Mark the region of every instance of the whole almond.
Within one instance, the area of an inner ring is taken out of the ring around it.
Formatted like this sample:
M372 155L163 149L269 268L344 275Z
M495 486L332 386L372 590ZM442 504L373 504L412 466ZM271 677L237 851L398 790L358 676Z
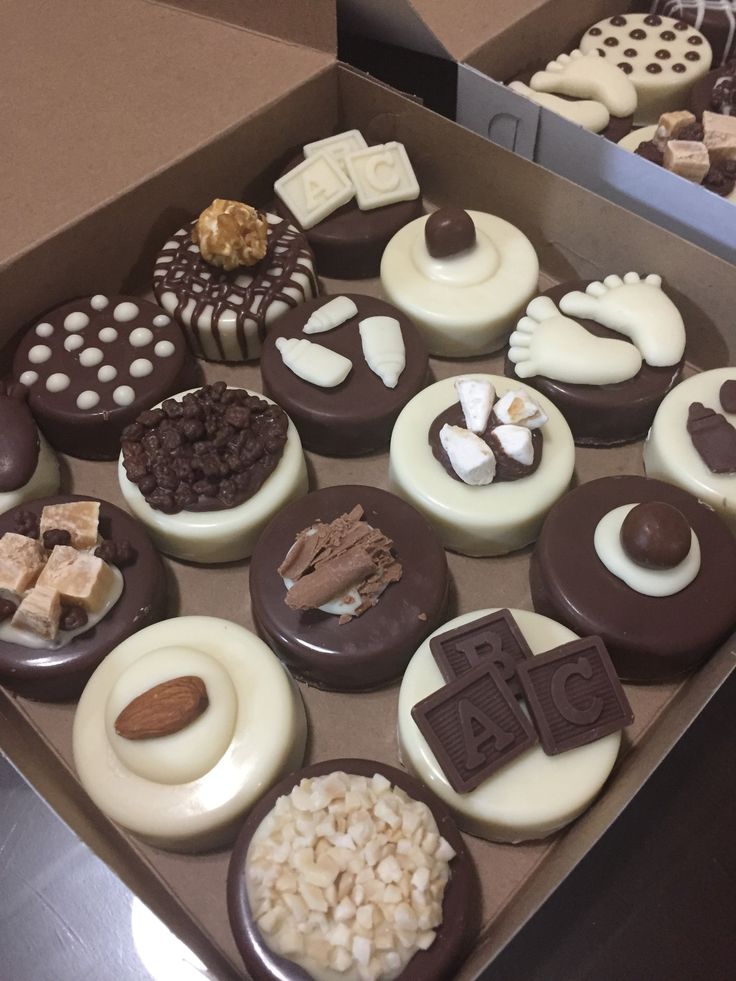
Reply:
M114 723L116 732L122 737L131 740L156 738L176 733L190 724L204 712L209 703L206 687L203 680L197 676L181 676L154 686L133 699L120 713Z

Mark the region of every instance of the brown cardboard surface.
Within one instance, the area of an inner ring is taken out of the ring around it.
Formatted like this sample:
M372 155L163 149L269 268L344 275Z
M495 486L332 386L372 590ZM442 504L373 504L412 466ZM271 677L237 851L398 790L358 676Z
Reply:
M263 0L149 0L149 2L173 6L264 34L333 53L336 46L336 19L335 0L311 0L307 3L302 0L281 0L277 3L270 3Z
M190 156L78 224L75 235L60 234L41 250L47 262L58 261L72 243L73 294L118 288L148 290L153 257L168 233L207 199L234 193L261 204L268 201L268 180L294 145L343 128L361 128L369 140L399 139L406 144L428 200L495 212L520 226L536 245L543 272L542 283L633 269L660 271L683 311L689 332L689 361L698 369L730 362L736 348L731 312L732 267L650 224L432 114L404 98L340 66L326 72L234 127L227 138L193 150ZM729 644L685 683L627 689L637 716L611 780L598 802L570 828L544 842L509 847L468 838L483 883L483 934L458 978L474 978L606 829L736 664ZM96 815L74 779L69 749L74 706L35 703L0 692L0 739L4 748L71 813L74 826L177 929L213 947L232 973L240 971L225 912L226 851L204 856L174 856L140 844ZM395 722L398 686L368 694L343 696L302 687L310 724L309 761L353 754L396 764ZM251 627L247 587L248 563L201 568L167 560L172 613L220 615ZM530 607L527 578L529 549L497 560L449 556L453 587L448 617L486 605ZM387 486L387 454L356 460L334 460L308 454L312 488L351 482ZM620 450L577 450L576 477L580 482L605 473L642 472L640 443ZM66 490L94 493L120 504L114 465L68 460ZM42 312L54 290L46 286L42 296L7 273L0 280L0 288L26 319ZM258 366L210 366L207 376L261 390ZM437 379L470 369L500 371L500 355L467 362L432 361ZM97 250L97 241L110 238L124 212L136 231L121 250ZM327 291L381 291L377 283L331 283ZM17 324L5 322L3 340Z
M0 102L0 174L4 219L0 231L0 268L20 261L27 251L172 165L195 148L225 136L236 124L326 69L334 59L330 54L292 45L142 0L99 0L85 5L73 0L5 0L0 6L0 88L6 96ZM76 268L75 255L68 254L65 273Z

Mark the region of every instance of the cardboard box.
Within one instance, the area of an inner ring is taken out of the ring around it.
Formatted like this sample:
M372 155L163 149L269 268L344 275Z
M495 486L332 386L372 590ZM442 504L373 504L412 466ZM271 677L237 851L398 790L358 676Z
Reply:
M426 0L340 0L341 30L375 39L366 46L352 41L345 54L356 55L355 63L407 91L417 91L434 108L439 108L431 87L425 90L423 81L412 87L401 72L401 47L443 59L445 66L457 61L456 92L455 120L494 141L682 236L730 262L736 262L736 222L731 203L584 130L498 84L515 76L531 63L552 61L560 52L573 50L585 30L598 20L633 9L646 9L642 0L590 0L583 4L572 0L501 0L493 3L471 0L450 4ZM432 80L431 69L423 73Z
M100 0L82 11L73 0L48 3L7 0L0 13L0 37L33 39L35 56L12 61L17 90L13 112L5 105L0 120L6 134L17 117L38 122L15 147L5 186L13 186L17 207L1 238L0 287L5 303L1 340L67 297L105 291L149 291L154 257L169 233L219 195L267 204L273 178L296 146L347 128L360 128L370 141L404 141L428 201L491 211L515 223L530 237L539 253L543 282L658 267L687 320L692 368L707 368L731 362L736 352L730 293L732 266L464 129L338 63L324 50L305 48L144 0ZM72 705L34 703L0 690L0 744L70 823L146 902L193 946L209 950L224 978L244 976L227 922L224 886L228 852L191 856L172 855L141 844L98 814L75 779L71 756ZM637 718L602 798L568 830L544 842L508 847L469 838L483 884L483 931L457 978L476 978L610 825L734 667L733 644L727 644L693 677L681 683L628 689ZM396 764L395 722L398 685L366 695L339 695L301 687L311 727L308 762L352 754ZM166 560L172 613L220 615L252 628L248 602L248 564L199 568ZM448 616L493 604L530 609L527 550L499 560L448 556L454 588ZM308 453L313 488L344 483L387 485L387 454L361 459L327 459ZM121 503L113 464L68 460L67 489ZM577 452L577 477L582 481L604 473L642 472L640 444L619 450ZM207 376L261 390L258 366L207 366ZM376 281L325 283L327 290L380 292ZM436 378L467 370L468 362L432 361ZM501 357L474 360L473 370L501 371ZM38 63L46 66L43 93L33 84Z

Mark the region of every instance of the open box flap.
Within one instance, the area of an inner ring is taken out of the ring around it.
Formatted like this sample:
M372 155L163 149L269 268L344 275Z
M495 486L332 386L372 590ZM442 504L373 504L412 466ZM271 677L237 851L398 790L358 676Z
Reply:
M251 31L328 52L336 52L336 13L335 0L278 0L278 4L260 0L149 0L149 2L172 6L235 25Z
M0 88L13 96L0 102L0 135L4 152L0 157L0 183L6 199L5 220L0 230L0 269L109 201L184 157L331 67L335 54L287 43L144 0L97 0L92 4L80 4L75 0L4 0L0 8Z
M445 0L338 0L338 10L342 23L352 32L429 54L444 56L458 62L471 60L475 52L521 17L533 12L551 0L455 0L451 4Z

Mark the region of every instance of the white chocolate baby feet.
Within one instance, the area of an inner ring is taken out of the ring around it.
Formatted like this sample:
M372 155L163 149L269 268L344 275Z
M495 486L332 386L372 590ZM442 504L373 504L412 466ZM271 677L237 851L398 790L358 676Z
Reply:
M565 295L560 302L560 308L565 314L591 319L630 338L639 350L647 364L658 367L675 365L682 358L685 347L685 330L682 318L676 306L661 289L661 276L651 274L642 279L637 272L629 272L622 278L616 275L609 275L602 281L591 282L584 292L574 291Z
M611 114L617 117L625 117L633 114L636 109L638 100L636 89L623 71L601 56L596 48L584 54L576 48L570 55L562 54L547 65L546 70L535 73L530 80L530 87L537 92L557 93L575 98L593 99L604 105Z
M541 375L557 381L578 384L604 385L625 381L635 376L641 368L642 357L635 346L625 341L596 337L575 321L562 315L549 297L541 296L531 301L524 316L510 337L509 360L515 364L515 373L520 379Z
M599 133L609 125L610 115L608 109L600 102L592 100L582 100L572 101L563 99L555 95L536 91L519 81L509 83L509 88L539 105L548 109L591 132Z

